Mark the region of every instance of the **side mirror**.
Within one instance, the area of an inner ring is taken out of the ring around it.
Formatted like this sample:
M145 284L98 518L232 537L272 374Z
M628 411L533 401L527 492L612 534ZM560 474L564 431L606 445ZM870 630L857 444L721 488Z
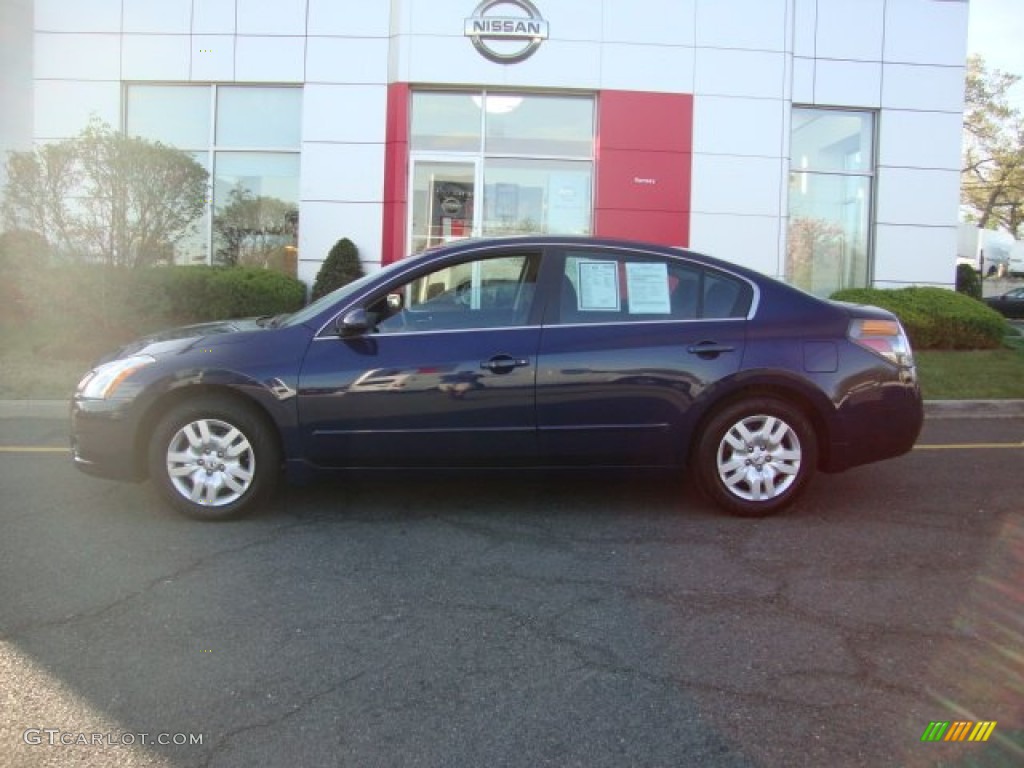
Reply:
M374 327L369 314L364 308L357 308L350 311L338 319L336 326L337 331L340 336L345 337L361 335L368 333Z

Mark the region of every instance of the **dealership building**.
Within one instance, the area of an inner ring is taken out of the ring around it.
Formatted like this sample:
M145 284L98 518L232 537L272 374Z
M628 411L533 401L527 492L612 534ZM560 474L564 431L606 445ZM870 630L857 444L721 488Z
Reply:
M211 173L211 194L196 233L176 245L178 261L209 261L219 252L216 217L241 196L259 199L282 220L275 231L298 250L298 277L311 284L330 247L340 238L352 239L369 268L454 238L540 232L636 238L701 250L785 279L821 295L848 286L952 285L956 251L961 137L968 12L965 0L353 0L35 0L24 39L31 45L31 144L74 136L95 116L128 132L185 149Z

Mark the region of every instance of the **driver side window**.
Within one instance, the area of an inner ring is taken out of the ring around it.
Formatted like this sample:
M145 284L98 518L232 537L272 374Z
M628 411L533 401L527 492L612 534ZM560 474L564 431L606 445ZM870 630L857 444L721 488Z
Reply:
M521 326L526 324L533 301L540 259L539 254L521 254L474 260L446 266L418 276L404 284L393 288L384 296L376 300L369 309L376 317L376 333L403 333Z

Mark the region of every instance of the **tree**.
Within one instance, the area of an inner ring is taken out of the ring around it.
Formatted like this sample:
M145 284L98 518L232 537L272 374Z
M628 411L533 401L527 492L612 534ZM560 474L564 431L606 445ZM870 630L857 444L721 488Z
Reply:
M981 57L971 56L968 61L965 89L964 133L964 159L962 172L961 195L969 221L984 229L1004 229L1015 237L1021 237L1024 223L1024 119L1019 110L1011 106L1007 97L1008 90L1020 80L1019 76L988 69Z
M255 195L239 183L228 193L226 206L218 209L214 217L213 228L218 237L217 256L219 263L231 266L240 265L265 267L273 255L294 241L298 220L298 212L296 206L278 198Z
M204 212L208 172L186 153L158 142L122 135L95 119L77 137L45 145L31 151L10 153L7 162L8 177L1 214L8 229L29 229L43 235L61 255L83 261L98 261L117 266L142 266L173 259L173 244L189 232Z
M346 237L337 241L329 252L316 277L311 298L316 299L365 275L357 250L353 242Z

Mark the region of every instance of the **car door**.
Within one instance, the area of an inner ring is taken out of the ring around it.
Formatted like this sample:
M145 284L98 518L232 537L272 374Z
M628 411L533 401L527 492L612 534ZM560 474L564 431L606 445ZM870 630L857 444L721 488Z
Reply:
M299 411L305 454L314 463L326 466L443 466L510 464L529 461L536 451L535 384L540 317L533 314L540 252L501 252L495 255L439 265L369 295L360 307L371 322L363 334L339 335L331 325L312 341L300 374Z
M744 350L748 312L753 302L753 287L745 280L679 257L626 250L574 247L562 251L553 270L562 284L557 301L551 302L545 317L538 362L537 407L539 445L547 461L563 464L661 465L674 462L680 452L683 426L689 407L709 386L738 370Z

